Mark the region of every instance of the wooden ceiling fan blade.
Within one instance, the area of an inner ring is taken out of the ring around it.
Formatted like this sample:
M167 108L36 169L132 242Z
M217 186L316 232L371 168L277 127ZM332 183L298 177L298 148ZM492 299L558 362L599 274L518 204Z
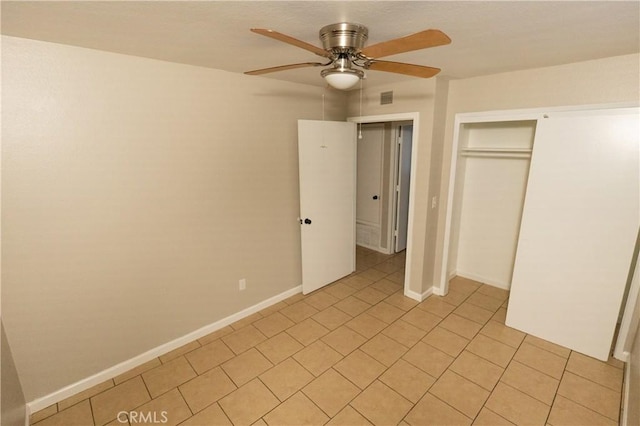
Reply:
M430 29L407 36L372 45L362 49L361 53L370 58L378 58L406 52L444 45L451 43L451 39L446 34L439 30L434 29Z
M243 74L252 75L259 75L268 73L281 71L300 68L320 66L324 66L328 64L312 62L304 62L306 63L301 63L285 65L267 68L249 71L248 71Z
M441 70L437 68L419 65L395 62L387 61L373 61L368 67L368 69L379 71L389 72L424 78L429 78L434 76L440 72Z
M273 30L267 29L252 28L251 31L258 34L275 39L276 40L304 49L313 53L319 56L326 57L330 57L330 53L321 48Z

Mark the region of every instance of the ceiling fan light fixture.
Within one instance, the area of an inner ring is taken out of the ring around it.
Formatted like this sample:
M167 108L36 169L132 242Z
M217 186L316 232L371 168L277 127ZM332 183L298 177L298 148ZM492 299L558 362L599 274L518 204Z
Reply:
M331 69L326 69L321 72L321 76L326 80L328 84L337 89L342 90L346 90L355 86L364 75L363 71L350 68L329 68Z

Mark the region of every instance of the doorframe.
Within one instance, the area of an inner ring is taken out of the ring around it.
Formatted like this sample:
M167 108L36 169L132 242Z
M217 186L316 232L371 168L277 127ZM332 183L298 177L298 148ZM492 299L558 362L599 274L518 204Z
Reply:
M410 285L412 272L411 267L411 260L414 252L413 247L414 242L413 235L416 181L417 155L419 128L419 112L409 112L407 113L400 113L368 116L348 117L347 121L358 124L382 122L383 123L401 121L412 121L413 126L411 160L411 169L409 195L409 208L407 230L407 244L405 266L404 289L404 295L418 301L422 301L422 295L410 290Z
M392 137L394 145L392 162L394 167L393 176L390 183L390 190L393 194L392 201L390 208L391 212L391 220L393 228L389 236L389 249L391 253L395 253L397 244L398 234L398 212L400 203L398 187L400 182L400 176L403 168L401 162L402 154L401 150L405 142L399 142L399 139L403 138L403 127L407 126L411 126L412 137L411 140L411 150L413 150L413 130L414 126L413 122L404 121L406 122L393 122L396 124L391 130ZM411 167L411 161L409 167L409 171L410 181L414 171ZM408 235L408 229L405 238L405 246ZM409 205L407 205L407 212L408 214ZM408 217L407 219L407 228L408 226ZM400 150L397 149L400 145ZM411 159L414 157L411 154Z

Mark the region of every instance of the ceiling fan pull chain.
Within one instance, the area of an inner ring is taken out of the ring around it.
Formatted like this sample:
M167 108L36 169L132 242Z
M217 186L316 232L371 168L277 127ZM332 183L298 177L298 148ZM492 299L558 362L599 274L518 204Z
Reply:
M359 113L360 119L362 116L362 103L363 83L363 79L360 79L360 85L359 104ZM362 123L360 120L359 124L359 128L358 139L362 139Z

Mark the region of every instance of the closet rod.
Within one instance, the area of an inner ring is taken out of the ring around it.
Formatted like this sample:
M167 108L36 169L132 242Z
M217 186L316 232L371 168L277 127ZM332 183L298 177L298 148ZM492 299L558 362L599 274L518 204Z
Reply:
M505 152L503 153L494 151L490 152L468 152L462 151L459 155L466 157L489 158L508 158L523 159L527 159L531 158L531 153L523 152L519 153L517 152Z
M531 153L533 148L481 148L479 147L475 148L469 147L461 148L461 152L474 152L483 153L487 152L487 153L491 152L502 153Z

